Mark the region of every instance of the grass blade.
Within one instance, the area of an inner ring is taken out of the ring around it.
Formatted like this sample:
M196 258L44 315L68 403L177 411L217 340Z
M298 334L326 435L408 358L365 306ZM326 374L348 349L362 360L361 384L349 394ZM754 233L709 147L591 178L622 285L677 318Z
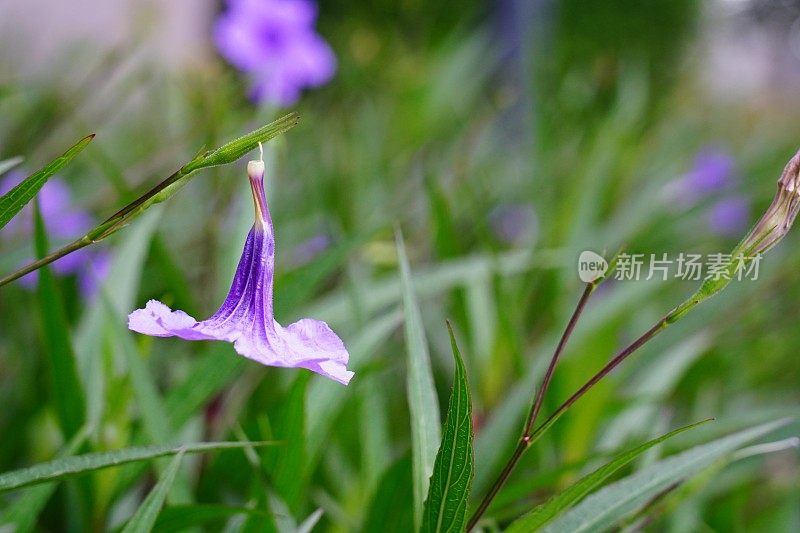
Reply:
M186 453L199 453L219 450L243 448L249 446L259 446L274 445L270 441L240 443L236 442L204 442L181 445L166 445L135 447L103 452L98 452L62 458L42 463L26 468L0 474L0 492L16 489L45 482L58 480L68 477L112 466L116 466L134 462L143 461L176 454L182 451Z
M609 462L581 479L519 519L512 523L505 533L524 533L536 531L552 520L562 512L569 508L613 474L651 448L679 434L710 421L709 419L679 428L630 450L620 453Z
M788 423L790 419L784 419L753 427L693 448L653 464L589 496L585 500L550 523L542 530L552 533L566 531L577 533L589 531L601 531L614 524L670 486L694 475L744 445Z
M455 339L452 326L447 322L455 363L455 373L453 387L449 403L442 442L437 454L428 494L425 504L421 532L462 531L465 523L468 500L474 470L472 418L471 399L463 361Z
M84 392L79 379L63 302L56 280L49 268L43 268L39 274L38 293L42 327L42 332L46 353L46 364L49 371L53 401L61 430L67 439L75 435L84 424L86 417L86 405ZM47 238L44 223L37 205L34 210L35 226L35 241L37 252L41 257L47 249Z
M199 155L144 194L118 211L78 239L38 260L0 279L0 287L22 276L71 253L102 240L117 232L149 208L168 199L187 183L196 171L206 168L233 162L258 146L259 142L265 142L284 132L297 124L298 118L295 114L289 114L248 134L226 144L216 150ZM13 189L9 194L15 193Z
M300 505L305 480L304 471L304 464L306 455L305 446L305 401L307 387L311 376L310 372L301 372L295 379L281 405L281 410L275 418L270 438L282 441L286 444L269 449L263 451L264 463L270 473L276 491L281 498L293 512L297 512Z
M4 526L10 526L15 533L25 533L34 530L37 518L57 488L57 482L50 482L31 487L22 494L0 514L0 531L3 531ZM88 433L84 427L67 445L58 456L68 456L75 453L85 442Z
M126 320L117 319L125 316L134 307L136 296L142 276L141 275L153 235L158 229L159 222L163 209L156 208L145 215L137 226L122 238L115 248L111 268L100 288L101 298L97 298L86 308L77 328L75 336L75 348L78 364L78 371L86 390L88 425L95 431L99 431L108 398L106 393L110 376L102 363L107 357L107 350L118 334L128 334Z
M95 135L91 134L80 140L63 154L44 167L27 178L0 198L0 230L31 200L47 181L48 179L66 165L93 140Z
M197 504L194 505L169 506L163 509L156 520L153 530L162 533L180 533L201 526L206 525L210 522L220 522L239 515L254 515L262 517L270 517L266 512L244 507L236 507L218 504ZM218 526L209 530L222 530Z
M194 363L185 379L178 385L173 387L166 395L164 404L173 428L180 429L206 404L238 375L247 364L246 358L232 356L229 347L222 344L212 344L206 350L206 354L201 357Z
M405 333L408 359L407 382L407 390L411 423L413 487L415 524L420 525L422 518L424 501L435 460L440 436L440 424L439 407L433 380L429 352L422 323L421 315L412 283L410 270L401 232L398 228L396 235L396 244L401 277L405 315Z
M229 142L213 151L207 153L197 160L191 162L182 169L187 173L202 168L227 164L236 161L257 147L259 142L263 143L287 131L299 123L299 116L293 111L264 126L234 140Z
M412 523L412 478L411 474L412 464L410 457L406 456L396 461L383 475L373 496L361 530L364 533L403 533L414 530ZM387 520L387 516L391 516L391 520Z
M175 478L184 454L183 449L177 453L168 466L157 483L123 529L122 533L148 533L152 530L157 518L166 498L166 496Z

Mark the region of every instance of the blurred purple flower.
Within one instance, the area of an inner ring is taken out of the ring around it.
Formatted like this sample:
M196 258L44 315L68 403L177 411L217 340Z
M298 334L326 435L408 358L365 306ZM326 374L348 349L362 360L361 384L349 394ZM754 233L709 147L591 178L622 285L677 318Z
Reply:
M682 177L677 180L677 199L681 204L690 205L702 200L712 193L719 191L731 185L734 169L734 160L730 154L721 148L711 146L703 149L695 157L692 168Z
M66 185L57 178L53 177L47 181L38 193L37 198L44 223L49 236L55 238L74 238L76 234L85 232L92 227L92 217L84 211L73 208L70 190ZM6 227L11 232L31 232L33 227L32 204L28 204ZM0 183L0 195L5 194L22 181L26 176L25 172L15 171L8 174Z
M110 271L112 258L110 253L105 250L101 250L88 258L83 267L78 273L78 286L81 294L87 299L92 299L96 294L102 283L107 277Z
M316 5L309 0L228 0L228 9L218 18L214 30L214 40L219 51L231 64L252 77L253 83L251 95L254 100L280 106L288 106L297 101L303 88L320 86L330 80L336 70L336 59L328 44L315 32L314 25L317 14Z
M489 222L493 231L498 238L505 243L511 245L516 245L535 240L538 229L538 222L536 214L532 207L526 204L510 203L499 205L493 209L489 215Z
M273 313L273 286L275 242L272 223L263 188L264 165L262 161L251 161L247 166L255 207L256 221L248 235L229 293L222 305L210 318L199 322L182 311L174 311L159 301L150 300L144 309L137 309L129 315L129 329L143 334L163 337L174 336L187 340L221 340L233 343L235 349L239 354L265 365L283 367L306 368L347 385L354 374L346 368L349 356L344 344L325 322L306 318L292 324L285 328L275 321Z
M750 213L750 208L748 199L742 196L732 196L720 200L713 205L711 207L707 214L709 226L712 232L719 235L734 237L739 235L746 230L749 223Z
M44 224L49 238L57 242L63 243L83 234L93 226L93 220L90 214L73 206L70 189L59 178L53 177L46 182L37 195L37 199ZM108 261L107 252L99 253L82 248L54 262L52 266L54 272L60 275L78 274L79 278L79 286L82 295L86 298L93 296L98 285L105 277ZM5 226L4 232L30 239L33 229L32 204L28 204L20 213ZM10 173L0 181L0 195L5 194L25 178L26 174L20 171ZM34 287L38 279L38 275L35 271L19 279L21 285L29 289ZM105 261L106 267L98 268L97 261ZM92 276L87 276L90 271L96 273Z
M292 264L295 266L301 266L307 264L322 253L329 249L333 242L331 237L328 233L322 232L317 234L297 245L292 254Z

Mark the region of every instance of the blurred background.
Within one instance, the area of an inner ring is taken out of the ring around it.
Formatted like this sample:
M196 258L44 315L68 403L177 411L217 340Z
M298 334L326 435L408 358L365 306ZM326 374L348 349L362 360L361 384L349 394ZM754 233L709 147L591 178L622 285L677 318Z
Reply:
M158 523L160 530L288 531L322 508L316 531L389 531L410 531L409 419L405 385L406 357L394 227L404 236L423 316L440 404L446 406L454 369L444 319L452 320L468 367L476 431L475 501L484 494L516 443L532 394L582 288L575 267L582 250L657 254L729 252L770 203L780 171L800 145L800 2L792 0L607 0L468 0L458 3L380 0L81 1L5 0L0 4L0 162L3 193L89 132L98 133L94 142L39 193L51 248L67 243L173 172L203 148L215 147L294 109L301 124L267 146L267 193L277 233L275 313L283 325L305 316L326 320L347 344L356 376L347 388L302 370L266 369L236 355L230 344L148 338L127 331L126 315L153 297L199 318L211 316L226 294L253 214L242 163L205 171L175 196L111 238L54 264L60 302L42 292L31 275L0 290L0 471L20 468L62 453L72 433L59 419L58 375L49 367L48 310L62 304L91 432L83 452L178 441L286 439L293 446L261 450L252 462L239 450L187 458ZM792 233L761 262L758 279L737 282L646 347L576 405L526 456L487 514L488 529L496 531L609 456L681 425L713 416L718 420L637 464L755 423L797 413L800 396L800 331L794 322L800 299L800 237ZM796 448L740 460L632 518L631 525L653 531L800 531L800 467ZM671 279L609 281L593 298L554 378L543 411L551 411L619 350L692 292L697 282ZM165 465L154 470L140 465L104 470L64 483L28 508L24 531L113 531L130 517ZM0 273L7 274L34 258L31 211L27 209L0 233ZM18 506L24 492L5 495L0 508Z

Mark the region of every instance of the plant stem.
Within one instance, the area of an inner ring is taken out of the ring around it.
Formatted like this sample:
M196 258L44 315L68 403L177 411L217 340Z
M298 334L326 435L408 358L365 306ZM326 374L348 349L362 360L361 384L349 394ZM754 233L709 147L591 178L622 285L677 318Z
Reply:
M671 323L669 319L670 314L661 319L642 335L621 351L564 402L541 424L536 429L531 435L529 444L537 440L546 429L550 426L570 407L596 384L629 356L654 337Z
M500 474L474 513L467 526L467 531L473 528L510 475L520 459L531 443L531 431L541 408L546 390L548 389L553 376L556 365L573 331L575 326L587 303L589 298L597 286L597 282L591 282L586 284L585 288L556 347L545 374L541 385L538 390L526 421L520 441Z
M92 243L92 241L83 237L52 253L30 264L19 270L0 279L0 287L61 258Z
M536 399L525 427L525 431L517 447L504 468L468 522L467 531L473 528L504 484L527 449L568 409L596 384L627 358L668 326L681 318L693 308L709 296L697 293L665 315L643 334L621 351L564 402L541 424L531 431L542 400L538 397L543 396L558 357L563 346L580 314L591 291L587 288L577 306L560 342Z
M549 386L553 376L556 365L573 331L575 326L587 303L589 298L593 292L597 285L594 283L587 283L584 290L562 335L550 362L545 374L541 385L537 392L534 402L531 409L522 436L529 435L541 408L545 394Z

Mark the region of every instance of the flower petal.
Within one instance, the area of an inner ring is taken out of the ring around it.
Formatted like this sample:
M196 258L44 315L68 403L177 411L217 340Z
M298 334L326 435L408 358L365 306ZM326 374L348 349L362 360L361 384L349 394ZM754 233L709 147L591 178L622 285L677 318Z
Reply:
M274 320L272 303L275 247L274 234L263 185L264 161L251 161L247 168L254 201L256 222L249 232L228 296L218 310L206 320L199 322L182 311L173 311L167 306L155 300L149 301L144 309L137 310L129 315L129 328L140 333L157 336L175 336L189 340L221 340L233 343L235 350L241 355L265 365L281 367L303 368L316 372L346 385L354 374L346 368L349 356L343 342L325 322L308 318L300 320L284 328Z
M172 311L168 306L156 300L149 300L144 309L135 310L129 316L128 326L131 330L148 335L165 337L176 336L188 340L204 340L214 338L192 328L199 323L183 311Z

